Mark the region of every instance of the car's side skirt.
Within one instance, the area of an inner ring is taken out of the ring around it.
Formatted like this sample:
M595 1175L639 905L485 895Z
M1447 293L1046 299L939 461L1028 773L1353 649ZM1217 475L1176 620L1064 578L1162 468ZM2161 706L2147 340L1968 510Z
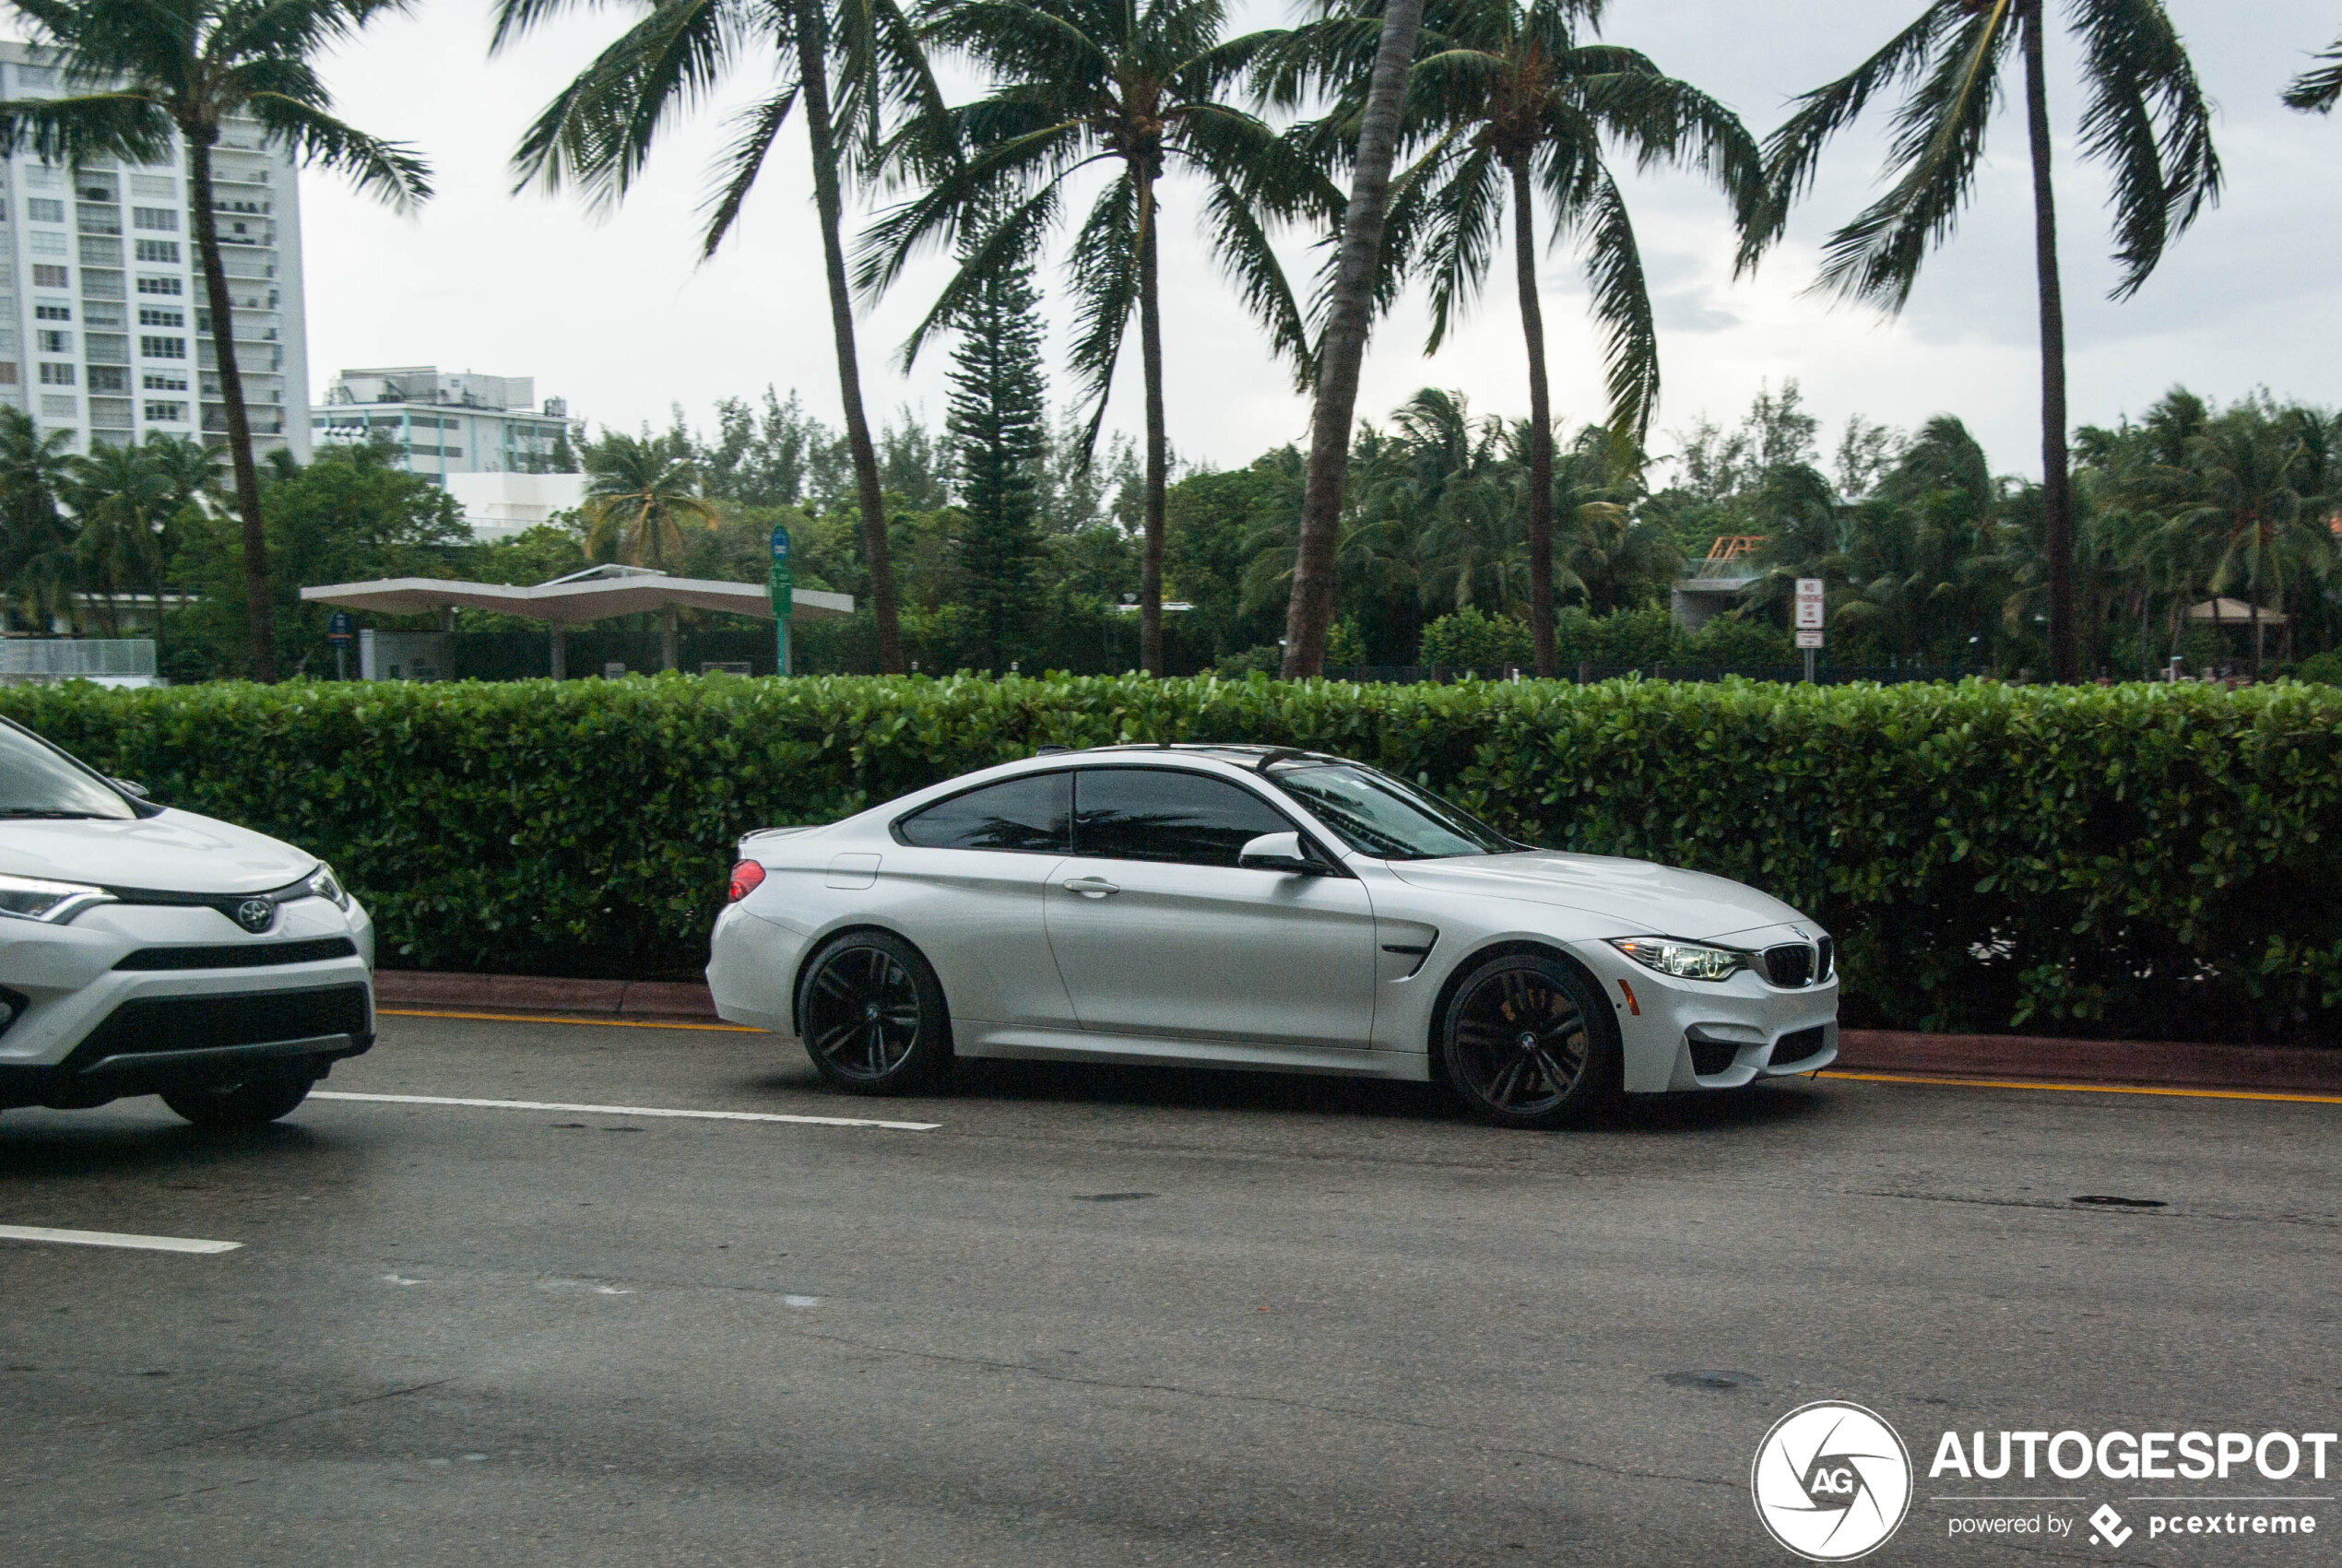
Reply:
M1422 1081L1429 1079L1428 1057L1423 1054L1389 1051L1275 1046L1213 1041L1128 1036L999 1025L978 1020L953 1019L954 1054L968 1057L1178 1066L1310 1073Z

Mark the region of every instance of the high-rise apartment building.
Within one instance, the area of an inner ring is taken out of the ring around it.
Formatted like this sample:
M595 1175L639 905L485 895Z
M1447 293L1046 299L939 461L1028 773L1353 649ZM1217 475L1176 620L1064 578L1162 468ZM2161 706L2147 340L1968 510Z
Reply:
M0 401L26 410L43 430L71 430L73 450L86 452L93 442L129 445L153 431L223 443L228 430L201 266L195 249L183 152L148 166L100 159L72 170L22 151L0 160ZM311 450L296 167L280 152L264 147L257 124L231 120L213 150L215 213L232 306L235 351L257 451L287 447L305 462ZM60 74L22 43L0 42L0 91L12 100L62 96Z

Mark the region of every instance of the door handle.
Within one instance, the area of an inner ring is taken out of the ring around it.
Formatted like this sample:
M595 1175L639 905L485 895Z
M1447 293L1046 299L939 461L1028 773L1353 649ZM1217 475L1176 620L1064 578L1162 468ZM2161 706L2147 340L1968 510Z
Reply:
M1102 878L1091 877L1082 877L1068 880L1064 885L1066 889L1094 899L1102 898L1119 891L1118 885Z

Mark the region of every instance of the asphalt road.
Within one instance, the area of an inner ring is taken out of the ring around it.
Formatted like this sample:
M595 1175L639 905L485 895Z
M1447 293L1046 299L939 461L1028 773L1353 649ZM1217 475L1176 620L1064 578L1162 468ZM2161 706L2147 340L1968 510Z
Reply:
M926 1131L317 1099L257 1139L207 1139L148 1099L92 1112L0 1115L0 1223L240 1242L216 1256L0 1241L0 1560L11 1564L1273 1564L1780 1563L1747 1491L1752 1455L1773 1421L1811 1399L1857 1399L1896 1425L1921 1465L1918 1501L1878 1562L2333 1562L2342 1503L2301 1504L2323 1527L2312 1540L2224 1540L1951 1539L1952 1486L1923 1474L1943 1429L2333 1429L2341 1415L2339 1105L1815 1081L1717 1101L1645 1105L1589 1131L1508 1135L1457 1119L1427 1089L1252 1077L988 1066L934 1101L861 1102L823 1091L796 1052L749 1032L388 1017L380 1045L324 1086L333 1091L897 1118L940 1124ZM2045 1484L2119 1506L2140 1483ZM2082 1194L2161 1200L2152 1211L2075 1205ZM2300 1481L2242 1490L2326 1497L2342 1488Z

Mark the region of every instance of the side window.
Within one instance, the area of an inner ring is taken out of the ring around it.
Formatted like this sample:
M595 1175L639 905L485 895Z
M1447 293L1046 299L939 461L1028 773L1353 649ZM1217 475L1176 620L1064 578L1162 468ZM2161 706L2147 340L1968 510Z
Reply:
M896 831L905 842L923 847L999 850L1062 854L1069 852L1071 801L1070 774L1058 772L1015 779L947 798L897 823Z
M1294 825L1262 799L1227 781L1196 773L1163 769L1087 769L1075 773L1077 810L1075 853L1086 857L1166 862L1236 867L1244 843L1260 835L1294 831Z

